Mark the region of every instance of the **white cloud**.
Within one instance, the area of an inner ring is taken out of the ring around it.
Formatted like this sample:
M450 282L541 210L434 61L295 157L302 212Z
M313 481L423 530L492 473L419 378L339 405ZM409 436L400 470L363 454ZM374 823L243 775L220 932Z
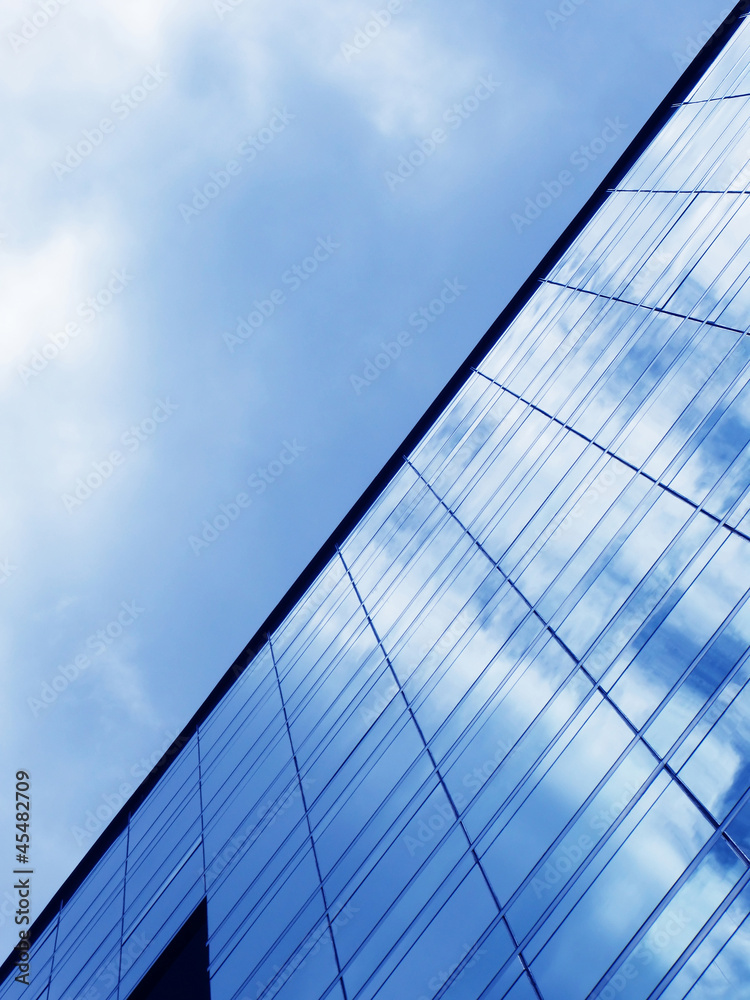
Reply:
M51 337L63 331L66 324L76 319L76 307L90 292L91 276L99 270L103 247L103 238L100 226L71 223L52 232L34 247L9 251L5 254L0 279L0 327L3 331L0 347L0 362L3 382L10 378L22 384L15 367L25 360L36 349L41 349Z

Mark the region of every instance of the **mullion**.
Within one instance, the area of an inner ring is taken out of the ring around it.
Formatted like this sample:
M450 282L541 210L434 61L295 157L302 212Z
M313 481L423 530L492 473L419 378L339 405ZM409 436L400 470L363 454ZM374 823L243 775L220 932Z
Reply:
M630 306L646 309L652 313L675 317L683 320L692 318L683 313L677 312L658 305L649 306L615 295L571 285L566 285L556 282L552 279L544 279L547 283L554 284L561 288L565 288L589 295ZM743 336L750 335L750 331L729 326L710 320L693 320L711 328L729 332Z
M705 843L652 912L631 937L607 971L600 979L594 988L594 994L605 985L605 981L628 957L631 951L640 944L660 917L668 908L688 881L696 874L702 864L709 856L723 837L726 825L730 820L729 816L717 830L713 831ZM750 882L750 868L746 867L745 871L709 917L702 929L698 931L679 959L671 968L649 997L658 996L680 970L682 965L699 946L713 927L718 922L734 900ZM743 803L750 800L750 789L743 797Z
M341 966L337 947L333 932L325 889L321 875L321 871L307 805L304 786L302 781L293 738L286 712L286 706L280 677L274 654L272 638L269 633L268 639L280 694L289 743L293 758L297 779L302 800L302 805L309 837L311 849L319 883L322 900L327 922L328 932L331 939L334 956L344 999L347 1000L347 994L341 971Z
M750 536L738 528L728 524L719 516L706 509L700 504L683 495L660 479L644 471L643 466L639 468L632 462L620 456L580 431L548 413L527 400L522 400L527 406L536 410L554 422L559 424L571 433L584 440L605 454L626 466L660 489L682 501L704 514L718 525L750 542ZM509 389L503 387L505 391L511 393Z
M709 963L698 976L682 1000L696 1000L693 996L693 991L700 986L703 977L712 967L722 954L725 948L727 948L735 937L737 935L741 932L743 927L747 924L750 925L750 915L746 915L744 918L727 939L716 954L712 956ZM720 921L716 921L711 927L709 931L714 929ZM697 950L697 948L692 951L690 956L688 956L688 961ZM663 992L670 984L664 984ZM741 893L734 898L733 902L737 900L741 894ZM727 913L729 908L727 908L721 918ZM707 933L703 939L703 941L709 935ZM687 961L683 963L683 969L687 962ZM697 991L701 993L701 988Z
M594 686L590 694L574 713L553 742L553 744L583 709L583 705L587 703L590 698L596 690L630 729L635 733L639 735L645 747L660 762L660 767L665 765L670 776L710 823L717 827L717 822L711 815L679 776L668 768L668 761L677 748L697 724L708 709L713 700L709 699L702 713L698 715L691 725L663 758L654 750L643 736L643 732L650 722L658 713L661 709L661 703L645 721L642 727L638 727L629 720L616 703L609 692L591 676L582 663L567 647L552 628L544 620L532 605L527 601L554 638L565 650L587 679ZM731 673L738 671L743 661L741 659ZM481 551L485 551L479 543L475 541ZM483 833L476 838L477 842ZM526 600L519 591L520 596Z
M439 780L441 786L466 841L470 845L471 841L465 828L452 794L447 786L426 738L407 697L397 673L393 667L378 632L365 604L360 595L350 571L347 567L350 577L370 623L378 643L382 649L388 665L414 725L427 752L433 769ZM475 851L469 846L474 862L482 876L496 906L500 909L500 904L493 887ZM345 565L347 564L339 552Z

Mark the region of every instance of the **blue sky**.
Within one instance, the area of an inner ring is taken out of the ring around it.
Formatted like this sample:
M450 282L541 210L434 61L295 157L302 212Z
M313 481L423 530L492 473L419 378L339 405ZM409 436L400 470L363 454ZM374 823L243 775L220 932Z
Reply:
M570 0L393 2L230 0L128 0L8 0L0 17L3 157L0 220L0 382L3 470L0 505L0 652L3 668L0 840L10 846L12 772L27 769L33 777L34 910L37 914L93 841L92 822L134 789L598 183L688 63L708 25L729 10L721 0ZM3 905L12 882L10 853L0 863L0 949L6 954L16 936ZM217 516L225 531L205 530ZM528 198L548 207L528 212Z

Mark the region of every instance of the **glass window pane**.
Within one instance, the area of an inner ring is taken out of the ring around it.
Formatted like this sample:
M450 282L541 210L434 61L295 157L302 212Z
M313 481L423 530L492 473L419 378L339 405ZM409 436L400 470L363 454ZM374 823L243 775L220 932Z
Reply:
M615 854L541 949L531 967L547 1000L569 1000L587 995L607 972L623 947L682 874L695 855L710 837L711 828L685 796L672 782L643 818L620 850ZM541 944L547 931L545 924L537 938ZM612 899L619 901L616 910L611 907Z

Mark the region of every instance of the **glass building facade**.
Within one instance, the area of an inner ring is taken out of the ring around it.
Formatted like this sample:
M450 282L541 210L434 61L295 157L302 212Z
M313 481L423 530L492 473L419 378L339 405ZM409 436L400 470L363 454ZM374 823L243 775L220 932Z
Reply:
M353 527L333 540L313 576L184 734L183 747L126 808L34 926L31 986L19 986L7 961L0 1000L107 1000L172 996L241 1000L535 1000L750 999L750 24L741 18L703 72L536 286Z

